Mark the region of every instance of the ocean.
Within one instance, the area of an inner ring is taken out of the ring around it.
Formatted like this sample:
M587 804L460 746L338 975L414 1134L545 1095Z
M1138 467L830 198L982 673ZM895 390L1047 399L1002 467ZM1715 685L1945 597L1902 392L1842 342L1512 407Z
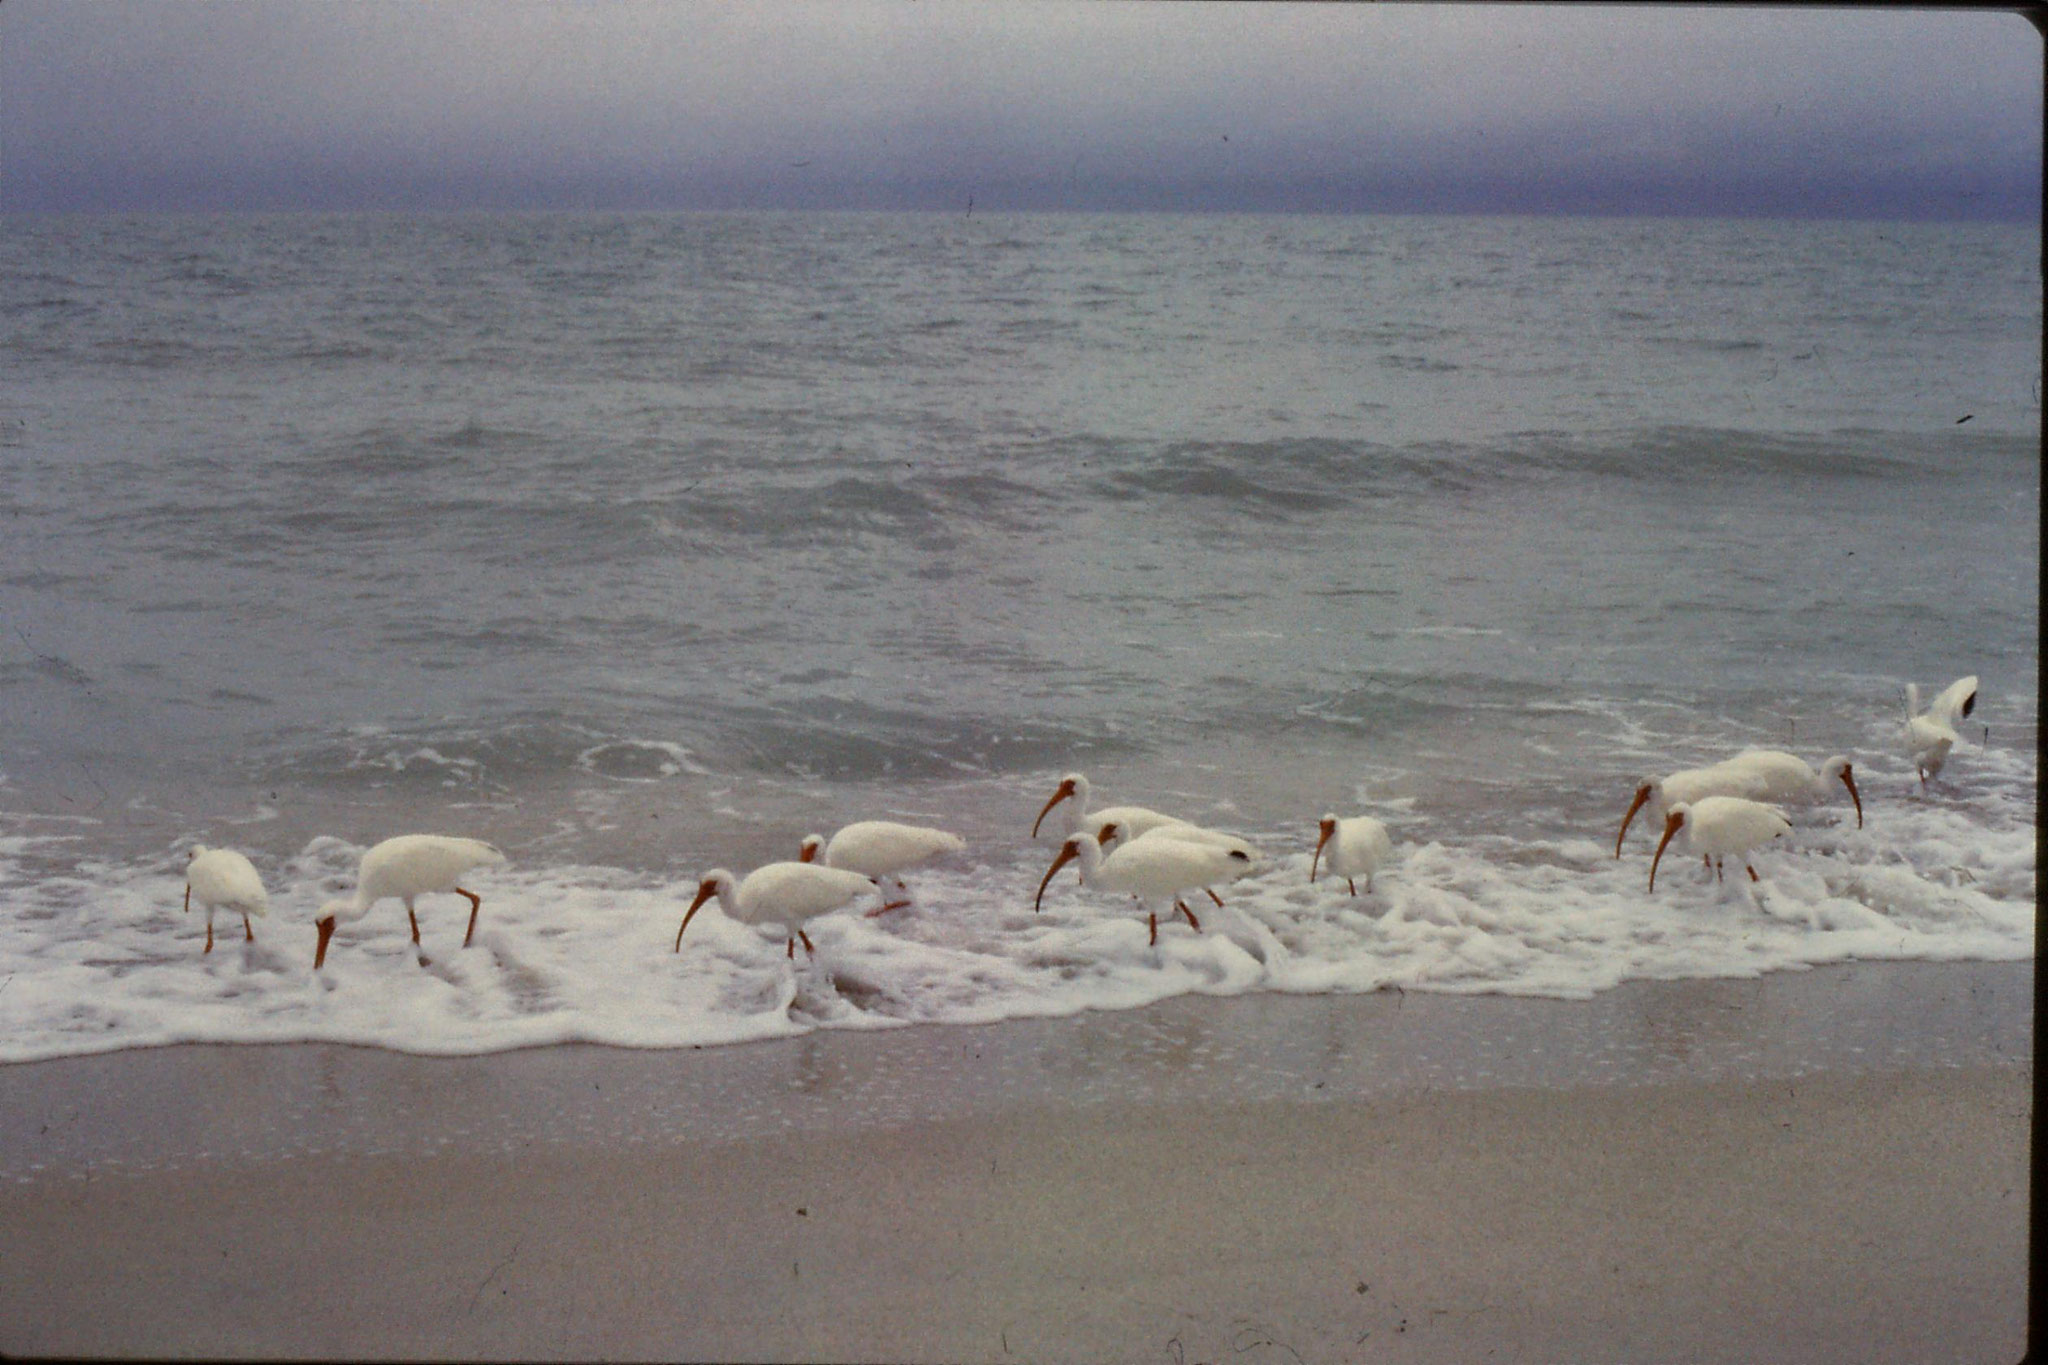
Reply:
M1183 996L1440 991L1586 999L1630 981L1743 978L1846 961L2031 960L2035 914L2041 280L2033 226L1560 218L598 213L9 218L0 259L0 1062L189 1042L335 1042L450 1056L568 1042L671 1048L899 1024L953 1025L1132 1008ZM1260 863L1151 945L1143 913L1064 874L1032 905L1058 841L1031 824L1065 772L1086 772L1101 803L1140 802L1250 839ZM1646 887L1657 828L1640 816L1618 860L1614 840L1637 781L1752 746L1853 760L1866 821L1841 799L1792 811L1793 834L1723 881L1678 856ZM812 921L812 956L708 907L671 948L702 874L794 857L801 836L876 817L951 828L969 847L909 874L913 908ZM484 898L470 949L458 897L422 900L423 967L396 901L344 926L316 975L313 918L375 841L412 830L490 839L509 860L465 883ZM200 843L246 852L271 897L255 937L181 909L186 851ZM1924 788L1903 748L1904 693L1975 674L1982 690L1946 769ZM1396 855L1357 897L1308 869L1322 812L1384 819Z

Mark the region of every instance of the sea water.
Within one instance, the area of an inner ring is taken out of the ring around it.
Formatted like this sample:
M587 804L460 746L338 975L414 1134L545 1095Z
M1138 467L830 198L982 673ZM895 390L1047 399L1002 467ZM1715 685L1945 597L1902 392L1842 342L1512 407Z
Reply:
M0 1061L185 1041L331 1040L454 1055L565 1041L682 1047L804 1032L1119 1010L1192 993L1430 991L1584 997L1632 979L1741 977L1852 959L2026 959L2033 955L2039 558L2039 235L2032 227L1732 220L867 214L12 217L0 255ZM1058 842L1030 827L1063 772L1081 770L1104 802L1140 802L1248 837L1263 855L1254 872L1151 936L1140 908L1061 876L1033 903ZM1867 811L1861 828L1840 789L1742 873L1667 854L1651 893L1647 816L1613 849L1636 782L1754 745L1851 758ZM802 834L874 817L952 828L969 848L909 874L914 905L870 919L867 901L809 924L814 955L708 907L672 947L701 875L793 857ZM422 899L419 953L396 901L343 928L316 975L312 918L374 841L413 830L491 839L510 860L464 884L484 897L473 947L458 897ZM247 944L239 917L182 912L184 856L198 842L247 852L272 902ZM1964 673L1982 685L1948 768L1924 786L1901 746L1907 683L1928 695ZM1323 812L1383 818L1396 855L1358 894L1308 868Z

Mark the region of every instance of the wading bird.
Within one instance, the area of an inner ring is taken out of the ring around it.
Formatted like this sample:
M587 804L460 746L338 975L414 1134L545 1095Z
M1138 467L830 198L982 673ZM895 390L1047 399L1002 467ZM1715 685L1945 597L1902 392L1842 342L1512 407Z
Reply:
M1723 857L1732 855L1741 857L1752 881L1760 880L1746 859L1751 851L1788 833L1791 827L1789 820L1775 807L1739 797L1709 795L1696 802L1681 802L1671 806L1650 872L1649 890L1653 892L1657 868L1667 844L1683 829L1690 849L1711 861L1720 880Z
M1373 817L1359 816L1340 820L1333 812L1321 816L1319 837L1312 860L1310 882L1315 882L1318 862L1325 847L1329 848L1328 868L1333 874L1345 877L1351 894L1357 895L1355 877L1366 877L1369 893L1373 873L1391 855L1392 845L1390 836L1384 824Z
M405 903L414 945L422 942L414 904L418 896L447 892L458 894L470 901L471 911L463 944L466 949L473 938L482 897L456 884L473 869L502 864L506 857L494 846L475 839L436 835L410 834L384 840L364 853L359 866L358 883L352 896L327 902L319 912L315 970L322 968L328 945L340 918L359 919L379 900L396 897Z
M1832 790L1831 781L1839 781L1847 791L1856 810L1859 829L1864 815L1849 758L1838 755L1827 759L1818 773L1797 756L1780 751L1752 749L1707 767L1676 771L1662 778L1645 780L1637 789L1617 836L1615 855L1619 859L1626 831L1638 811L1648 804L1654 817L1662 817L1678 804L1696 802L1710 796L1739 797L1754 801L1817 803L1826 799Z
M910 896L900 872L935 856L964 849L965 841L959 836L942 830L887 821L859 821L840 828L828 841L815 834L805 836L800 847L800 861L856 872L873 880L879 888L884 878L893 880L901 898L887 902L867 913L871 916L910 905Z
M1155 825L1139 834L1132 834L1113 818L1100 822L1093 835L1104 850L1112 852L1110 845L1116 841L1120 847L1136 842L1159 839L1173 839L1225 850L1238 850L1246 856L1231 880L1248 874L1256 864L1260 856L1255 847L1241 837L1178 820ZM1203 890L1217 907L1224 906L1224 901L1211 886L1203 886Z
M206 939L203 954L211 952L213 945L213 921L216 908L226 908L240 913L244 921L246 941L253 942L253 931L248 916L267 914L267 896L257 871L245 856L236 851L195 846L188 856L184 909L189 914L195 894L206 913Z
M1978 678L1972 675L1955 681L1937 695L1924 713L1919 711L1917 684L1909 683L1907 689L1906 745L1924 788L1929 778L1939 775L1959 737L1955 728L1958 721L1972 714L1977 700Z
M679 928L674 951L679 952L683 935L699 908L715 897L726 917L749 924L772 922L794 927L787 940L787 954L793 959L796 942L801 939L808 953L814 948L802 925L806 920L838 908L876 889L870 878L858 872L798 861L778 861L761 866L736 883L732 873L719 867L705 874Z
M1070 861L1079 860L1083 882L1094 889L1134 895L1147 910L1151 944L1157 943L1157 906L1167 901L1200 933L1200 923L1181 897L1185 892L1233 879L1248 870L1253 859L1245 851L1167 838L1136 837L1105 857L1099 840L1079 833L1067 839L1042 881L1033 908L1038 910L1046 887L1057 872Z

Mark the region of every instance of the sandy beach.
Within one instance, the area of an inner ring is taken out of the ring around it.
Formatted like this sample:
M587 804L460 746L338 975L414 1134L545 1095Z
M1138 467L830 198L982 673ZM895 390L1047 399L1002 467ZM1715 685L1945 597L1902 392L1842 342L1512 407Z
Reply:
M1825 971L1753 981L1640 984L1591 1002L1431 997L1173 1002L1173 1008L966 1029L918 1029L669 1053L576 1048L437 1061L337 1048L178 1048L7 1068L0 1076L10 1180L0 1186L0 1350L13 1355L968 1360L2017 1360L2024 1349L2031 964L1951 964ZM1666 1021L1603 1082L1538 1071L1489 1080L1493 1048L1522 1053L1625 1014ZM22 1164L64 1122L139 1127L161 1161L79 1156ZM1323 1069L1258 1078L1252 1060L1313 1023ZM1739 1015L1742 1033L1810 1035L1805 1052L1718 1051L1708 1034ZM321 1138L322 1112L377 1111L364 1126ZM703 1123L643 1108L657 1091L703 1111ZM1200 1035L1169 1065L1142 1034ZM1900 1061L1885 1042L1955 1035ZM554 1126L507 1124L553 1098ZM892 1068L896 1053L933 1077L922 1089ZM294 1076L332 1108L291 1101ZM1241 1049L1220 1055L1201 1041L1227 1032ZM1047 1057L1090 1059L1049 1078Z

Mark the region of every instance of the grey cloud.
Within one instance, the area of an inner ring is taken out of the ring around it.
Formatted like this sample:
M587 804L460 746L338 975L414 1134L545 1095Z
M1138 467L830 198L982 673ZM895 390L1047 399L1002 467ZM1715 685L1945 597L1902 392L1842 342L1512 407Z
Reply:
M1513 208L2032 215L2040 200L2040 39L2015 15L1777 10L1081 3L744 5L615 3L599 6L448 0L432 5L193 0L177 5L12 0L0 9L0 133L9 166L0 197L5 208L547 205L940 207L971 193L989 207Z

